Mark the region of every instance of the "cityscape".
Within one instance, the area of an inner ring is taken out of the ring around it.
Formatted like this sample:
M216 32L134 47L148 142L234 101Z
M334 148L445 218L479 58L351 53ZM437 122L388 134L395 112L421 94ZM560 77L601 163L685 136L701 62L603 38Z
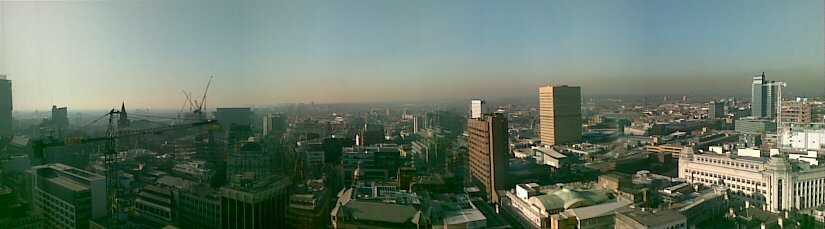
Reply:
M0 1L0 228L169 229L299 228L366 229L393 228L706 229L825 228L825 1L627 1L216 1L22 2Z

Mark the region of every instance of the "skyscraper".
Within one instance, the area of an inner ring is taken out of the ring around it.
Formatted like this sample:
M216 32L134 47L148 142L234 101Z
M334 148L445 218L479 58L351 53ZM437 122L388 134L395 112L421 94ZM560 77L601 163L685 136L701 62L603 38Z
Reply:
M12 101L12 95L11 80L7 80L5 75L0 75L0 137L4 136L8 136L12 134L12 110L13 106Z
M725 118L727 112L726 111L726 103L723 101L711 101L709 105L708 116L708 118Z
M286 216L289 197L289 192L290 182L288 177L283 177L276 179L274 178L268 181L262 181L247 187L221 187L221 224L222 228L287 228L287 223Z
M752 88L752 117L773 119L776 115L777 109L778 87L774 82L767 82L764 71L761 75L757 75L753 77Z
M506 178L509 167L508 154L508 121L504 114L497 113L491 115L487 114L477 118L469 118L467 124L469 162L470 172L474 181L478 182L484 187L488 200L494 203L498 203L499 201L497 190L505 190L509 187Z
M565 85L560 86L550 86L540 87L539 93L540 117L540 139L543 144L552 145L580 142L582 133L581 92L580 87L573 87Z
M106 182L105 177L62 164L49 164L31 167L33 202L35 208L45 212L46 228L89 228L89 220L105 217L107 213L107 205Z
M60 130L65 130L68 126L68 118L67 107L62 107L58 108L58 107L53 105L51 113L51 122L53 128Z

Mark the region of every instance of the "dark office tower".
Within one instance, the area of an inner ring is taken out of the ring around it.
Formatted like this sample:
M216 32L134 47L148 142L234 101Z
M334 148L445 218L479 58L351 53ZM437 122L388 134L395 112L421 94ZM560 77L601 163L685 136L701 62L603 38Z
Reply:
M708 118L713 118L711 119L720 118L725 118L726 116L726 103L723 101L711 101L709 105L708 116Z
M580 87L573 87L565 85L560 86L550 86L540 87L539 93L540 119L540 139L543 144L553 145L580 142L582 133L581 92Z
M118 127L119 128L128 128L130 124L130 122L128 118L128 115L125 108L125 103L122 103L121 113L119 114Z
M776 107L778 92L778 86L772 82L767 82L764 71L761 75L757 75L753 77L752 88L752 117L765 118L770 119L776 117L777 105Z
M488 199L495 204L499 202L497 190L505 190L509 187L507 181L506 175L509 168L508 155L508 121L504 114L497 113L492 115L486 114L479 118L474 118L468 119L467 125L469 161L471 173L474 180L479 183L484 187Z
M11 80L7 80L5 75L0 75L0 137L12 135L12 110L13 106L12 101L12 95Z
M383 126L378 124L365 124L363 128L359 137L358 142L360 146L368 146L383 143L384 141L384 135L385 135Z
M286 123L285 119L282 115L276 114L266 114L263 119L263 135L266 136L272 133L283 133L286 129Z
M249 127L252 121L253 112L247 107L243 108L217 108L215 113L215 118L223 125L225 125L225 130L234 125L239 126L244 126Z
M289 189L290 183L288 177L283 177L267 183L262 182L246 187L225 187L221 188L221 224L222 228L246 228L250 229L261 228L287 228L287 222L286 216L289 197Z
M58 107L53 105L52 110L51 122L54 129L63 130L65 130L68 126L68 118L67 107L62 107L58 108Z

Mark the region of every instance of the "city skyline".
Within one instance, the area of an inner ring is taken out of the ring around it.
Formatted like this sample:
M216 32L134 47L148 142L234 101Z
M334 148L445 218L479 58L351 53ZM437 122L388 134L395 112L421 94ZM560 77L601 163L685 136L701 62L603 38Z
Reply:
M680 2L642 1L575 1L527 2L519 5L490 2L471 4L436 2L395 2L367 1L347 2L288 1L244 3L210 2L120 2L114 3L0 2L0 72L13 81L14 111L45 110L55 104L73 109L108 109L125 101L128 108L178 109L184 98L180 90L202 93L210 74L215 76L207 101L209 108L232 106L264 106L291 102L342 103L534 96L537 86L566 84L582 86L582 95L749 94L751 77L764 71L771 80L788 82L787 95L824 96L825 80L825 43L823 1L776 2L772 1Z

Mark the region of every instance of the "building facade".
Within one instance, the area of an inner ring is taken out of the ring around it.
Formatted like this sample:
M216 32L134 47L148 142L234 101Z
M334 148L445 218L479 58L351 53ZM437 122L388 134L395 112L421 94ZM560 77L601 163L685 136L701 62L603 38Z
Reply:
M732 197L753 203L757 206L762 206L769 211L777 212L810 208L825 203L825 166L814 166L804 161L790 160L783 156L777 155L769 158L761 157L749 157L726 154L695 152L691 149L687 149L680 155L679 164L679 177L683 178L692 183L699 183L707 185L720 185L730 189Z
M219 192L213 192L210 190L191 190L193 191L178 192L177 206L176 210L178 219L178 225L184 229L216 229L221 228L221 198Z
M12 85L11 80L6 79L6 75L0 75L0 136L8 136L12 135L12 124L13 126L12 115L13 104L12 101Z
M262 182L250 187L242 188L233 188L225 187L221 188L221 228L287 228L287 223L286 216L289 197L289 181L288 176L268 182Z
M62 164L48 164L32 167L31 171L33 198L33 204L35 208L46 213L44 225L47 228L89 228L89 221L95 219L107 216L107 198L105 177Z
M502 114L485 115L480 118L474 119L468 119L467 124L469 163L470 171L473 179L484 187L488 199L494 203L499 203L499 196L496 190L503 190L507 189L508 185L506 177L509 166L508 124L507 118Z
M581 140L582 131L581 92L580 87L574 87L563 85L561 86L548 86L539 88L540 130L540 139L543 144L552 145L580 142Z
M772 82L768 82L764 72L760 75L753 76L752 89L752 117L772 119L776 117L777 109L778 87Z

